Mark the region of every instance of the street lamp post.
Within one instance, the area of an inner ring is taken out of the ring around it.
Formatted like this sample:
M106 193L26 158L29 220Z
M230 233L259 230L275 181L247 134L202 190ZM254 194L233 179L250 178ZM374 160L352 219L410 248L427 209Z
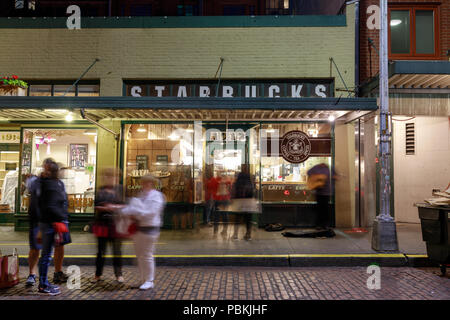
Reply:
M379 77L380 117L380 148L379 153L381 162L380 181L380 212L374 221L372 237L372 248L377 251L398 251L398 245L395 221L390 214L391 176L390 164L391 156L391 120L389 110L388 79L388 25L387 0L380 0L380 73Z

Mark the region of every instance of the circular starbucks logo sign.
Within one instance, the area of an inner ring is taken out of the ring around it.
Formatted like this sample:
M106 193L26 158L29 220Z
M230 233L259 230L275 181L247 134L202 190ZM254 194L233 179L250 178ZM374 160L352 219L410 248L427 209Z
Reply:
M308 137L304 132L295 130L288 132L282 137L280 146L282 157L287 161L291 163L300 163L305 161L309 157L311 150L311 145L310 141Z

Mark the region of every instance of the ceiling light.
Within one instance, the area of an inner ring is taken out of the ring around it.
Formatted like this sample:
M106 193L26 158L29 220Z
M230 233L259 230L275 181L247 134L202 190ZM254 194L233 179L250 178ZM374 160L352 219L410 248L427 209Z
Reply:
M65 118L65 119L67 122L71 122L73 119L73 117L72 112L69 112Z
M390 26L396 26L402 23L402 21L398 19L394 19L390 21Z
M328 119L331 123L332 122L335 120L335 117L332 115L330 115Z
M96 137L97 133L96 131L89 131L87 130L82 134L87 135L95 135Z
M67 112L67 110L65 109L44 109L45 112Z
M266 128L266 132L269 133L274 133L275 131L276 130L272 128L272 125L269 125L267 130Z
M137 129L136 131L139 132L147 132L147 129L143 126L145 125L141 124L140 125Z

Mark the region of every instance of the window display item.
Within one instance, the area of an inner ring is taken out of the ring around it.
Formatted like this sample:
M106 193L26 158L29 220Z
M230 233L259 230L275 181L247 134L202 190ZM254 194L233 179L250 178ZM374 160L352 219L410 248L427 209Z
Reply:
M10 209L10 210L14 211L15 207L15 191L18 184L18 171L16 170L14 171L10 171L6 174L3 182L2 191L1 204L5 204L9 205Z

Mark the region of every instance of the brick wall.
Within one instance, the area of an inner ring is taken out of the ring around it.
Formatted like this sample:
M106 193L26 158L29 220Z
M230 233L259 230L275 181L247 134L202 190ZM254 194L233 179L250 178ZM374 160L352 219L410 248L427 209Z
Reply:
M369 49L368 38L372 39L375 46L379 51L379 30L369 30L366 25L366 21L369 16L366 12L368 7L373 4L379 6L379 0L361 0L360 3L360 82L362 83L378 73L379 69L379 56L374 48L371 49L372 62L370 62L370 53ZM448 58L446 54L447 50L450 50L450 0L441 0L439 7L440 19L439 23L440 27L440 60L447 60ZM420 4L436 4L436 1L401 0L390 0L388 4L409 4L413 3Z
M86 75L85 79L100 79L101 96L122 96L122 79L214 79L221 57L225 58L222 77L231 79L254 78L330 77L330 57L334 58L347 85L354 86L354 4L347 9L347 27L296 27L200 28L84 29L79 30L57 29L2 29L0 57L0 69L4 75L17 74L23 79L77 79L97 56L101 60ZM335 87L344 88L334 68L332 77L336 77Z

